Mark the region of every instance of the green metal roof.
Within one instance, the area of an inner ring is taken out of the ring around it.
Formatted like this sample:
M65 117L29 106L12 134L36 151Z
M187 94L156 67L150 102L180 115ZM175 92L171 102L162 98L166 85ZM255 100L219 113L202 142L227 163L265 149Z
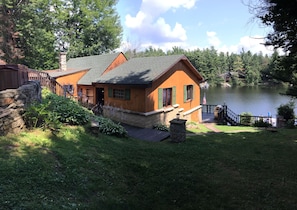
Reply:
M150 57L145 57L133 58L117 67L111 71L107 72L108 73L102 75L100 78L96 80L96 83L115 84L141 85L148 85L153 81L158 78L170 69L174 65L182 59L186 59L185 55L172 55L168 56Z
M115 53L111 54L107 54L90 56L74 58L69 59L67 62L67 68L74 69L90 69L78 82L78 84L83 85L91 85L93 81L94 82L98 80L101 75L109 66L121 53Z

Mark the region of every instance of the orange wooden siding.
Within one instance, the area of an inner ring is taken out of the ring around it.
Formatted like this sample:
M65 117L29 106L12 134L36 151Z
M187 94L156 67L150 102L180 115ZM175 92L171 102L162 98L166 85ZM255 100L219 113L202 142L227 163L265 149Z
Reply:
M82 94L81 100L84 102L86 102L92 104L96 104L98 100L96 94L96 88L104 88L104 100L108 99L107 98L108 87L106 87L103 85L94 84L96 85L92 86L94 85L78 85L77 92L77 94L80 90ZM104 72L103 74L115 68L123 63L127 61L127 60L123 53L120 53L116 58L108 67ZM99 74L98 77L100 76Z
M64 85L72 85L73 87L73 93L74 97L77 97L77 91L78 93L77 84L78 82L81 78L88 70L83 70L85 71L82 71L67 75L56 78L56 80L59 84L63 86Z
M96 98L95 100L96 91L95 93L96 88L94 86L88 85L78 85L77 90L77 95L78 95L77 99L82 102L92 104L96 104ZM80 91L80 96L79 94Z
M118 85L106 85L104 89L104 99L105 103L104 105L116 107L137 112L145 112L145 90L144 88L140 88L130 87ZM129 89L130 93L130 98L129 100L125 99L120 99L108 96L108 90L109 88L114 89L120 89L124 90Z
M127 59L124 55L123 53L120 53L118 57L117 55L117 57L110 65L103 73L104 74L115 68L120 65L127 61Z
M175 87L176 91L176 104L180 104L179 108L184 108L184 111L187 111L200 105L200 93L199 78L185 65L181 62L177 64L165 74L154 82L153 81L152 87L147 88L135 87L131 86L109 85L105 85L105 105L107 105L137 112L148 112L160 109L159 108L158 101L158 88L170 88ZM115 89L130 89L130 100L118 99L108 96L108 88ZM188 101L184 102L184 85L193 85L193 99Z
M175 87L176 91L176 95L175 96L176 100L176 104L180 105L179 107L184 109L186 111L200 105L200 93L199 78L196 77L193 72L186 67L183 63L180 62L158 80L154 82L152 88L148 89L148 95L146 112L159 109L158 102L158 88L170 88ZM193 99L188 101L184 102L184 85L193 85Z

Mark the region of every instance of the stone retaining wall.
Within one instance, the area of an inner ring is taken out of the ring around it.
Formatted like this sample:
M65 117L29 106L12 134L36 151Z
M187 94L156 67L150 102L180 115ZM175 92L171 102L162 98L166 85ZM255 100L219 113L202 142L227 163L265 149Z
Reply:
M194 110L190 112L186 112L177 105L174 105L173 107L166 109L161 109L156 111L144 113L139 113L121 109L115 107L109 106L103 106L103 116L119 122L139 127L148 128L152 128L153 126L161 124L169 126L170 124L169 122L177 117L177 114L179 114L181 119L187 120L188 122L192 121L192 115L202 116L201 109Z
M25 123L22 116L25 108L32 102L37 101L41 102L41 87L39 81L30 81L23 85L17 89L8 89L0 92L0 136L6 135L11 133L16 134L22 131L25 127Z

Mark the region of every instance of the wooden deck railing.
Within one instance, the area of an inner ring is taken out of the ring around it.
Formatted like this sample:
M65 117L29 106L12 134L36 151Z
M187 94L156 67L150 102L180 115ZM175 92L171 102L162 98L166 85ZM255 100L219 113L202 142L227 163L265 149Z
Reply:
M229 109L227 105L215 105L205 104L207 105L202 105L202 112L205 113L210 114L214 114L214 118L218 121L224 123L228 123L232 125L252 125L256 122L263 120L263 122L266 122L272 124L272 116L257 116L243 115L237 114L230 109Z
M50 77L48 73L30 69L28 69L28 79L31 80L36 80L40 81L42 87L43 86L49 88L52 92L58 95L63 96L69 98L73 98L73 94L67 89L57 82L54 78Z
M50 77L48 73L31 69L24 65L18 65L20 64L16 65L0 65L0 92L1 90L10 89L15 89L25 84L29 81L35 80L40 81L41 86L47 87L48 88L54 93L61 96L69 97L73 97L73 94L66 89L53 78Z

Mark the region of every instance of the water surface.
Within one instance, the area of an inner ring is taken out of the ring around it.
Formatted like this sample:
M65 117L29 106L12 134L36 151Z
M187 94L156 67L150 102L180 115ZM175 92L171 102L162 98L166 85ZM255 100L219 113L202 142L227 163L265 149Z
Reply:
M260 115L267 116L269 112L269 114L275 117L277 113L277 109L281 104L285 104L290 101L291 97L280 94L286 90L278 87L233 87L229 88L215 87L211 87L207 89L201 89L201 101L203 101L203 97L205 93L207 104L214 104L212 105L221 104L225 104L233 111L237 114L241 114L243 112L248 112L253 114L251 115ZM297 110L295 107L295 112L297 115Z

